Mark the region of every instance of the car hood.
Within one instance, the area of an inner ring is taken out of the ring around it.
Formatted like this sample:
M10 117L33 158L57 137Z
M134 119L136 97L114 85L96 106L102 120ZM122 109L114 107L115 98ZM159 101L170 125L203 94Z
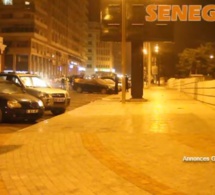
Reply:
M20 102L27 101L38 101L39 99L26 93L17 93L15 94L0 94L0 98L1 97L7 100L16 100Z
M56 88L36 88L38 87L30 88L31 87L27 88L33 90L38 91L49 94L61 93L66 94L67 92L68 91Z

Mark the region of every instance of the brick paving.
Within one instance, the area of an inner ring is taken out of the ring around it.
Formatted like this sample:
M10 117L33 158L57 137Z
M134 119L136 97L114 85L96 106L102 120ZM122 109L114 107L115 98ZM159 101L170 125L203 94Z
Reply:
M83 195L151 195L171 195L175 194L204 195L215 195L215 163L210 158L215 155L215 108L193 100L179 92L159 87L144 90L146 101L129 101L124 104L120 103L120 95L112 95L48 120L39 123L14 133L5 141L0 143L0 195L11 195L50 195L72 194ZM204 157L209 160L205 162L184 162L183 157Z

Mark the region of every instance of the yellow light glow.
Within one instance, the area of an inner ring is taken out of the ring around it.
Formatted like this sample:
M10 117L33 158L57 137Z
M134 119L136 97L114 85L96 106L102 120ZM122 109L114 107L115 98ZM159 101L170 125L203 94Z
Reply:
M155 52L158 53L159 52L159 48L158 43L155 47Z
M2 0L3 4L6 5L12 5L13 4L13 0Z

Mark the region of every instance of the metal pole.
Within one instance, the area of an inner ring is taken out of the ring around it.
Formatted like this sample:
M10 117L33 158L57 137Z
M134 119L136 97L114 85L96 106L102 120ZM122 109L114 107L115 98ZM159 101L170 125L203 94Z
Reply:
M151 44L152 43L148 42L147 43L148 48L147 46L148 54L148 61L147 59L148 65L148 87L152 86L151 85L151 64L152 66L151 57Z
M157 54L157 59L158 73L158 86L160 86L160 62L159 51Z
M125 82L126 66L126 62L125 64L126 58L126 9L125 0L122 0L122 24L121 28L122 27L121 31L122 31L121 43L122 51L122 75L123 73L122 82L122 103L125 103L126 99L126 89Z

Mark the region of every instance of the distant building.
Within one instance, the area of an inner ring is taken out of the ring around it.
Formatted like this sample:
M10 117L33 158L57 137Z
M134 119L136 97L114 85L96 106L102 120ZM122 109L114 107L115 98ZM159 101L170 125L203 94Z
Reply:
M0 37L0 73L2 70L2 56L4 52L6 45L3 44L3 39L4 38Z
M111 42L104 42L100 40L100 24L97 22L89 22L88 41L88 55L87 53L88 58L86 68L86 74L89 75L94 74L97 72L115 72L113 58L113 43Z
M2 0L0 3L0 34L4 39L4 43L7 47L5 48L3 70L10 71L25 71L37 73L43 76L53 76L63 74L69 75L78 73L85 70L87 58L86 54L88 19L88 0L80 0L76 1L70 0L51 0L32 0L28 1L22 0Z

